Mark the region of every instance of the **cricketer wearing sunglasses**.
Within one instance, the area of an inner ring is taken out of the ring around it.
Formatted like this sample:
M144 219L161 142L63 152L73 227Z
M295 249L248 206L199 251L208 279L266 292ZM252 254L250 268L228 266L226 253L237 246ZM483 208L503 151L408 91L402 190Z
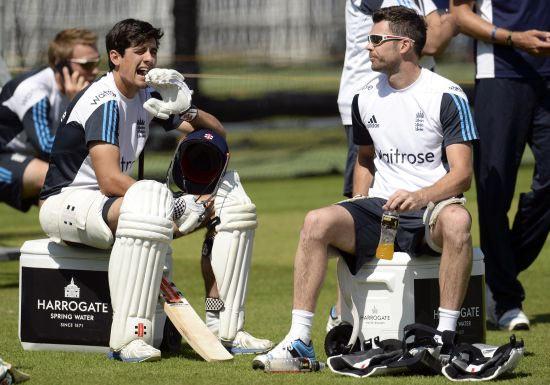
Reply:
M62 115L69 103L77 93L94 80L98 72L97 67L99 58L96 33L83 29L69 29L59 32L49 44L48 53L48 67L23 74L6 83L0 95L0 200L21 211L28 211L31 206L37 203L40 190L44 183L56 130Z
M316 358L310 334L318 295L326 273L329 247L337 249L346 262L351 273L355 274L367 260L373 258L379 241L381 216L386 209L399 212L399 223L394 250L409 253L412 257L427 253L440 253L440 299L438 331L455 331L461 307L468 285L472 261L471 220L461 195L469 188L472 177L472 143L478 136L471 117L466 96L457 85L441 76L419 66L419 58L426 39L425 21L413 10L400 6L382 8L373 14L373 25L367 46L374 71L381 73L365 85L352 101L353 138L359 149L355 170L353 188L354 198L310 212L306 216L294 262L294 295L291 327L285 338L270 353L255 357L253 365L259 369L272 360L300 356Z

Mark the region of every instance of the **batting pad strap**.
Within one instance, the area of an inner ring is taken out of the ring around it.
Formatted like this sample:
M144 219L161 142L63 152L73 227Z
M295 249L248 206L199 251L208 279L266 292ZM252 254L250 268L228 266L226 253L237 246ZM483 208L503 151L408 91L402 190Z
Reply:
M117 229L116 236L129 236L142 239L143 240L152 240L162 242L171 242L173 234L172 227L172 221L165 218L129 213L124 213L120 215Z
M212 231L216 229L214 228L221 223L220 218L216 216L215 217L210 219L206 224L206 227L208 231Z
M239 176L237 172L232 170L228 170L223 177L217 192L215 200L215 214L219 217L222 210L233 205L246 204L252 203L241 184Z
M205 299L205 311L209 311L218 312L224 309L224 303L221 299L217 298L207 297Z
M256 206L252 203L248 204L240 204L223 208L223 214L220 218L220 224L216 226L216 231L227 231L244 230L255 229L257 226L257 221Z

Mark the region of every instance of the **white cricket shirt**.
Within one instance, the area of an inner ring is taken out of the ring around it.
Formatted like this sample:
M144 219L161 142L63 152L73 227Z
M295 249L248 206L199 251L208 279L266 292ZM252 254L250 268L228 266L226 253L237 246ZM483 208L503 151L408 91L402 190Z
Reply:
M372 71L369 53L366 49L367 43L367 37L373 27L372 14L377 9L400 5L413 9L424 16L438 9L432 0L347 0L345 12L346 32L346 47L345 58L341 78L338 99L338 105L343 125L351 125L351 104L353 97L365 84L378 75L377 72ZM431 69L435 68L435 62L432 56L426 56L422 58L421 65L426 68Z
M120 170L125 174L131 174L135 162L142 150L149 134L149 127L152 117L143 107L143 103L151 97L152 88L141 90L130 100L119 92L111 72L109 73L92 84L82 93L75 98L63 116L62 121L57 133L50 159L50 164L44 187L41 193L41 200L70 188L82 188L99 190L97 178L93 169L88 147L91 142L103 142L118 146L120 150ZM181 122L181 118L177 117L164 121L159 121L166 130L176 128Z
M419 78L411 85L404 89L396 90L389 85L386 75L381 74L366 85L353 99L352 114L355 145L374 145L376 155L374 161L376 169L373 185L369 190L368 196L387 199L398 189L414 191L433 185L448 172L445 148L451 144L475 141L478 136L469 108L466 96L459 86L447 79L426 69L422 69Z

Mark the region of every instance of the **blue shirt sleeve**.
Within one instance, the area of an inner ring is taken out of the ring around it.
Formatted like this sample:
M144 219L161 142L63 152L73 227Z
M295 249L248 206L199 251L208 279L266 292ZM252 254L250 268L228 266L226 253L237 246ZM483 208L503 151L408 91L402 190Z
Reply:
M39 158L48 159L49 155L51 152L55 136L55 131L58 126L49 120L50 107L49 99L45 97L32 106L25 114L23 118L23 126L26 132L30 142L37 152Z
M352 114L353 136L353 140L354 144L359 145L372 145L373 143L372 138L369 132L361 118L358 104L359 94L356 94L353 99L352 104Z
M444 93L441 101L440 118L443 134L443 146L445 147L457 143L470 142L478 140L479 136L472 117L467 100L464 98L455 94Z
M84 126L86 143L93 141L100 141L119 146L119 110L117 102L114 100L109 100L97 108L90 116L87 120Z

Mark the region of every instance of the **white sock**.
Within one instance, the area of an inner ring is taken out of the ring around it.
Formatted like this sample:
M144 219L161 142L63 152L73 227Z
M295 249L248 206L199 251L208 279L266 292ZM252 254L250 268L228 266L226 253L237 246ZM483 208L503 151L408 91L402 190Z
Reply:
M309 344L311 340L311 330L313 321L314 313L304 310L294 309L292 312L292 322L290 330L288 336L293 340L297 339L301 339L305 344Z
M456 327L458 319L460 315L460 311L456 310L451 310L439 307L438 311L439 315L439 321L438 325L437 330L441 332L448 330L451 331L456 331Z

